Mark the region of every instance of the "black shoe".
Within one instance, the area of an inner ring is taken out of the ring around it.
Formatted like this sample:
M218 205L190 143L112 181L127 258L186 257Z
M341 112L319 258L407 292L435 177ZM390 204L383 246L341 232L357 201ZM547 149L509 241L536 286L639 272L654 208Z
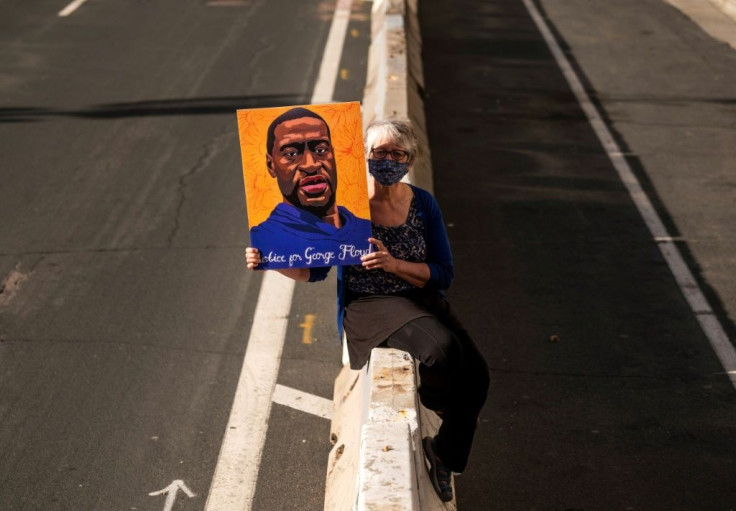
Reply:
M452 484L452 474L449 468L446 467L435 453L435 439L430 437L425 437L422 442L426 458L429 463L428 472L432 483L438 495L443 502L447 502L451 501L453 497Z

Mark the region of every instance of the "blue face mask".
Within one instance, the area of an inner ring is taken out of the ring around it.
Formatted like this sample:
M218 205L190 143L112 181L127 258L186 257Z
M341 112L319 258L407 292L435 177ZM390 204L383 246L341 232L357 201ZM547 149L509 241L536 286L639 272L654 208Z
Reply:
M387 158L382 160L370 159L368 161L368 168L369 172L381 185L388 186L399 182L408 171L408 162L396 162Z

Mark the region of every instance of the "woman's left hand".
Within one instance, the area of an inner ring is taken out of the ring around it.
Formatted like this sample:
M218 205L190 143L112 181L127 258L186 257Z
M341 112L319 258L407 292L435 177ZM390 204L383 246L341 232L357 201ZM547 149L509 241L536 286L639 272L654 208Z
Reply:
M387 272L392 273L396 273L399 265L399 260L393 257L388 251L384 244L380 240L373 238L369 238L368 241L372 244L376 246L378 250L366 255L361 258L362 266L368 269L382 269Z

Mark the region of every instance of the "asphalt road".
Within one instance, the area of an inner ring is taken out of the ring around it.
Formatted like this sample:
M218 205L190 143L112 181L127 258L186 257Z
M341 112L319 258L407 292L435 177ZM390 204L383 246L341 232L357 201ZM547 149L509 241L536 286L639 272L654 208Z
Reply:
M262 276L244 269L243 250L248 241L235 109L307 103L312 94L335 3L246 1L240 6L211 6L202 1L88 1L66 19L56 16L68 1L22 2L2 0L0 6L0 278L5 284L0 301L0 510L163 510L166 496L148 496L180 478L197 496L178 495L175 510L203 509L230 411ZM275 405L256 498L256 509L321 509L329 444L328 421ZM312 289L321 310L295 304L294 315L317 313L313 344L287 347L282 367L284 383L331 399L331 384L341 364L335 337L322 331L334 326L334 281ZM355 1L335 100L361 100L364 83L370 4Z
M248 242L234 109L309 102L335 3L246 1L240 6L213 6L204 1L90 0L65 19L56 15L68 2L0 0L0 282L5 282L0 301L0 510L161 510L166 497L148 495L180 478L196 496L178 495L175 510L203 510L235 392L262 275L244 270L242 252ZM492 387L468 470L456 482L461 511L552 509L725 510L736 507L736 430L733 419L736 394L521 1L421 0L420 7L426 81L426 107L438 199L443 209L455 252L457 277L449 296L492 366ZM733 338L736 305L733 248L736 55L663 1L543 0L541 4L638 173ZM322 509L330 424L318 417L274 403L252 509L269 511ZM341 359L334 337L334 281L296 287L278 383L329 399ZM360 100L364 83L370 2L355 2L334 100ZM306 314L316 316L310 342L302 343Z
M426 85L426 108L435 175L435 193L445 212L458 269L450 296L487 356L492 370L491 390L468 471L457 481L459 510L583 510L727 510L736 507L735 392L656 246L522 1L423 1L420 9ZM691 264L732 338L736 304L733 293L736 131L733 95L736 78L736 52L711 38L672 6L658 0L625 2L544 0L538 2L625 152Z

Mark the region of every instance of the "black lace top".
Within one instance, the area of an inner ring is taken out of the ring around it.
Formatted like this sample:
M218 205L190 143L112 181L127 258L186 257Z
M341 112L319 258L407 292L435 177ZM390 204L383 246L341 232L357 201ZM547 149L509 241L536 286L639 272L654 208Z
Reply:
M424 237L424 221L417 213L416 195L412 198L406 222L399 226L391 227L383 226L372 223L372 231L373 237L383 242L390 254L395 258L413 262L424 262L427 256L426 241ZM414 287L404 280L392 274L387 273L380 269L374 270L367 270L360 266L347 266L344 271L344 276L347 287L349 293L355 295L378 294L398 294L409 290Z

